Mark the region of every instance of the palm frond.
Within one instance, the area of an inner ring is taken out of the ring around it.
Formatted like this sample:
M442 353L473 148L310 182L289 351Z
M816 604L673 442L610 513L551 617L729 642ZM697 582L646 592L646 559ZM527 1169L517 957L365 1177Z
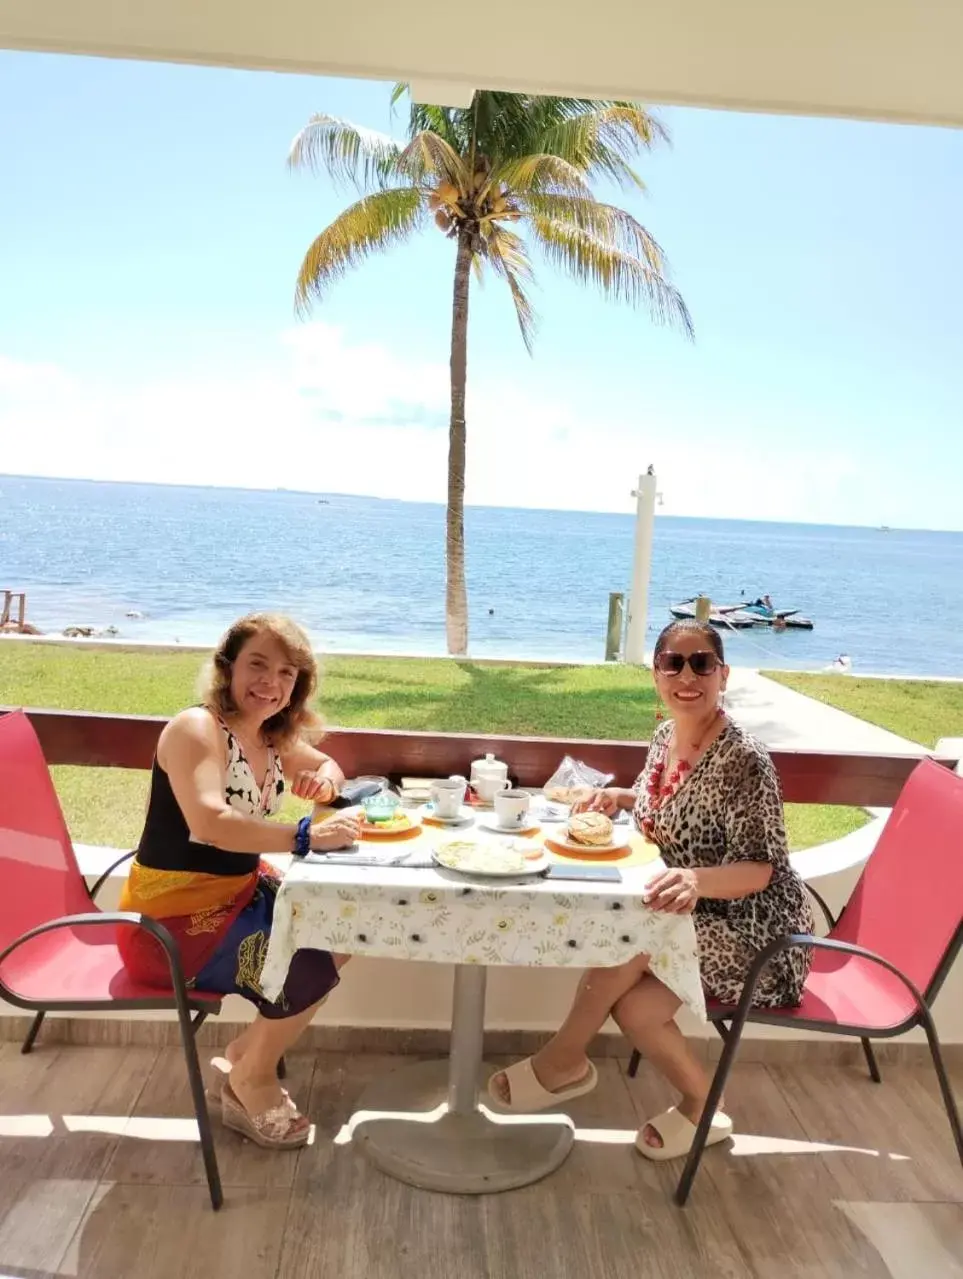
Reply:
M631 254L603 241L572 223L536 216L530 219L531 229L550 263L581 283L593 284L613 299L634 306L645 305L658 323L678 325L688 337L693 335L692 320L681 296L662 274Z
M428 182L446 182L462 190L467 190L470 185L470 174L468 166L463 159L447 141L436 133L429 130L422 130L415 134L398 158L398 169L414 183L421 184Z
M591 188L579 170L566 159L541 152L504 160L495 166L492 173L492 182L499 182L514 194L541 193L559 193L591 197Z
M475 95L465 123L474 135L478 149L494 162L504 158L517 157L542 149L534 144L538 134L531 129L531 107L536 98L507 92L478 91Z
M537 316L523 286L534 282L534 273L523 240L512 232L495 224L490 230L485 240L487 257L495 273L505 280L510 289L522 338L527 351L531 355L537 324Z
M513 271L527 283L534 281L534 272L525 242L520 236L504 227L494 224L485 237L485 247L489 254L496 272L500 273L502 265Z
M365 259L393 244L404 240L419 228L425 217L425 207L421 193L416 188L407 187L382 190L365 197L342 212L311 244L299 270L296 287L296 310L301 314L308 313L313 302L320 299L327 287Z
M637 104L621 102L579 104L585 107L557 120L546 128L541 140L543 150L565 159L587 177L606 177L622 185L643 189L645 185L629 164L640 152L650 149L661 141L668 141L668 135L658 119Z
M604 243L644 260L650 269L661 274L665 274L666 262L662 249L654 238L628 211L590 198L560 194L534 194L520 197L522 211L531 216L573 225Z
M459 154L467 152L471 132L470 121L470 110L443 107L434 105L417 103L412 99L410 103L407 134L410 138L423 131L430 131L442 138ZM395 84L390 98L393 107L406 95L410 95L410 86L403 82Z
M359 189L383 184L395 170L403 148L388 136L332 116L318 114L313 116L292 142L288 157L288 166L293 169L306 169L313 173L326 172L337 182L352 185Z
M561 98L538 96L529 96L516 100L512 115L496 128L495 135L502 147L501 154L507 157L544 152L543 139L550 136L554 128L585 110L585 103L579 99Z

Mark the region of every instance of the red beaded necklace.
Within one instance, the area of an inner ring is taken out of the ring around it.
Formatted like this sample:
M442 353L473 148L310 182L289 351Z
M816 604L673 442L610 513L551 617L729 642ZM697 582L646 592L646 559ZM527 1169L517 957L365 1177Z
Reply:
M651 841L654 835L655 825L655 815L679 789L687 773L692 771L693 765L686 759L679 759L671 773L666 780L666 764L670 750L668 740L664 747L664 752L652 767L646 788L648 797L640 823L644 836ZM701 740L693 743L693 750L698 753L702 744ZM724 710L719 706L716 718L724 717Z

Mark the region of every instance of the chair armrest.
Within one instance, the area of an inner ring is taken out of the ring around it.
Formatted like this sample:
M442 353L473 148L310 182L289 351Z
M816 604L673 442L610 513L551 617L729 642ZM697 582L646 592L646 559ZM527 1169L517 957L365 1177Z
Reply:
M108 879L116 868L124 862L135 855L137 850L133 849L124 853L111 864L98 878L90 891L90 896L92 901L96 900L97 895L103 885Z
M838 918L834 916L830 908L824 898L809 884L804 882L804 887L813 900L818 904L825 918L827 925L830 930L838 923Z
M186 986L178 948L173 936L162 924L148 916L133 912L112 912L96 911L91 913L63 916L35 927L18 937L0 952L0 967L11 953L34 938L58 929L91 926L118 925L140 928L152 935L163 948L171 973L171 983L179 1004L186 999Z

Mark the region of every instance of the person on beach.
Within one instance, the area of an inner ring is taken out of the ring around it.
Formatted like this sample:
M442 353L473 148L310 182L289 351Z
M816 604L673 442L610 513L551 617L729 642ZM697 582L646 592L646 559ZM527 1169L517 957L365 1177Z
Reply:
M309 742L320 726L309 705L317 685L317 666L306 634L287 617L254 613L232 624L217 647L200 705L182 711L165 726L158 741L145 824L119 907L147 915L162 923L176 940L187 981L198 990L241 995L258 1007L256 1018L213 1063L215 1082L208 1096L220 1104L223 1123L265 1147L292 1148L306 1144L310 1125L278 1083L277 1066L334 986L346 958L316 949L295 952L281 995L273 1003L262 995L259 980L270 934L279 876L260 854L342 849L357 839L357 820L340 814L315 823L307 816L295 825L267 820L279 809L288 777L293 795L325 805L336 798L345 778L336 762ZM144 930L124 929L117 931L124 964L136 982L170 988L170 974L164 951Z
M738 1003L751 964L766 944L789 933L812 933L815 924L804 885L789 863L779 782L767 751L726 716L721 703L728 676L721 637L709 624L679 620L666 627L657 639L653 661L656 689L669 714L653 735L644 770L631 790L611 787L587 793L579 806L609 813L630 809L637 828L658 847L666 867L646 885L646 900L653 910L693 914L705 995L729 1005ZM649 957L643 954L623 965L586 971L564 1025L538 1054L493 1075L488 1086L494 1100L515 1111L538 1111L591 1091L598 1077L586 1054L592 1039L611 1015L633 1045L682 1094L679 1104L645 1124L635 1140L639 1153L655 1161L687 1155L711 1084L707 1072L690 1050L674 1019L682 1002L649 971ZM754 1004L765 1007L798 1005L811 960L810 950L795 947L776 956L764 971L755 989ZM732 1122L720 1108L713 1120L708 1142L720 1142L732 1133Z

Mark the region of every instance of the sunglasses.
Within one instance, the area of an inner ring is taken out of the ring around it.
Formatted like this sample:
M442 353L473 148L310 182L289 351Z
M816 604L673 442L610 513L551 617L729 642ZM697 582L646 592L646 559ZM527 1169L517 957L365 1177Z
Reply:
M687 663L696 677L708 677L724 665L713 651L697 651L687 655L672 651L663 651L654 660L655 669L661 674L672 677L680 675Z

